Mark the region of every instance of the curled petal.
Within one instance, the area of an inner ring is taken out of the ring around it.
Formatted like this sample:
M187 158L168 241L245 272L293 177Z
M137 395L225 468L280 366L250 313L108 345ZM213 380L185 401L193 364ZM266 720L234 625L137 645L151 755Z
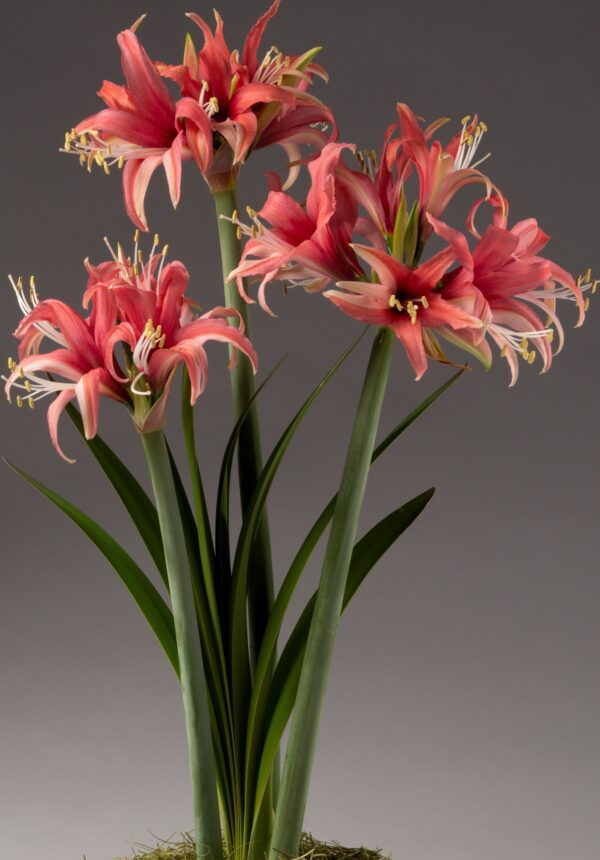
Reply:
M212 130L207 116L205 112L194 99L186 97L179 100L176 106L176 115L178 122L184 120L187 144L194 158L203 172L209 168L212 158Z
M100 390L100 384L104 371L102 368L97 368L81 376L75 387L75 393L81 414L85 436L86 439L92 439L97 433Z
M143 159L136 159L127 161L124 168L123 181L125 207L129 216L136 226L146 232L148 228L144 203L149 182L154 172L162 162L162 155L147 157Z
M165 153L162 158L168 184L170 196L173 206L176 207L179 203L181 184L182 160L182 150L184 135L181 131L175 139L170 147Z
M58 454L67 462L71 464L76 463L75 459L69 458L61 449L58 439L58 424L60 416L69 402L75 397L75 393L74 389L68 389L61 392L54 400L49 407L47 413L47 418L50 436L53 445Z

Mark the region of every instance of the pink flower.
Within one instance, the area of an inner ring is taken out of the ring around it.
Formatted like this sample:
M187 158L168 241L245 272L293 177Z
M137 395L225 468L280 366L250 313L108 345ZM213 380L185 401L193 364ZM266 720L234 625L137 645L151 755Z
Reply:
M487 126L476 118L465 117L462 121L462 128L445 147L433 136L448 119L438 119L423 130L418 119L406 104L397 104L399 120L387 129L380 158L373 152L359 152L360 172L341 165L338 171L338 180L349 188L356 201L365 211L366 217L359 220L357 228L362 235L378 247L384 248L391 242L401 210L402 201L406 199L406 184L412 173L416 173L418 179L417 214L419 221L419 249L423 246L431 231L427 216L428 212L438 218L457 192L469 184L480 184L485 186L488 198L495 189L499 200L503 199L487 177L476 168L489 156L474 161Z
M256 53L266 25L280 4L277 0L251 30L246 40L240 61L238 51L230 52L223 38L223 22L217 13L217 27L215 35L200 17L191 13L191 17L204 33L205 45L197 55L190 36L186 42L183 65L175 66L152 62L138 40L135 31L141 20L117 36L126 86L106 81L98 93L107 107L82 121L65 137L64 151L76 153L89 170L95 162L108 173L114 164L124 168L123 184L126 209L133 222L142 230L148 230L144 201L150 180L157 167L164 167L173 206L177 205L180 197L182 161L194 159L213 190L230 186L251 149L277 143L286 149L292 162L300 157L299 144L306 143L321 147L328 138L317 125L324 123L335 125L330 111L317 99L306 92L315 75L327 76L312 60L315 50L298 57L284 57L272 48L259 65ZM182 97L174 101L163 78L171 78L179 85Z
M100 304L93 315L85 319L61 301L49 300L39 302L33 278L30 283L30 302L26 297L21 278L16 282L10 278L24 317L14 333L20 341L18 363L9 358L10 375L6 380L5 390L9 401L13 387L19 391L16 401L19 407L26 403L32 408L37 401L48 395L57 394L48 411L48 423L51 439L58 453L69 462L73 462L62 451L58 442L58 420L66 405L75 398L80 409L86 438L92 438L97 432L100 395L122 402L127 402L127 395L106 370L99 332L109 330L114 320L111 303ZM48 340L59 347L47 353L38 353L43 340Z
M65 150L79 155L81 163L91 168L93 162L101 165L108 174L112 165L124 166L123 185L126 210L133 222L144 231L148 229L144 206L145 196L150 179L155 170L162 165L165 171L173 206L177 205L180 195L182 161L194 157L203 169L210 161L211 132L207 116L201 109L190 111L186 104L174 103L165 84L132 30L120 32L117 39L120 48L126 87L106 81L98 93L108 107L82 121L65 137Z
M470 348L488 367L491 362L491 350L484 336L489 334L507 360L511 370L511 386L517 381L519 354L530 364L536 359L536 347L543 362L542 373L549 369L553 355L552 345L555 329L558 335L558 345L554 354L560 351L564 342L564 330L556 311L557 300L566 299L576 303L579 310L578 326L583 323L585 314L584 289L595 289L595 282L583 283L580 278L577 283L570 274L553 262L539 255L549 238L532 218L521 221L508 230L506 202L493 197L490 202L497 208L494 220L471 252L465 235L430 216L429 221L436 233L451 245L461 266L444 277L441 292L450 299L472 289L474 296L474 311L484 324L482 332L458 332L455 337L463 347ZM474 212L480 201L475 206L469 220L472 226Z
M271 190L263 207L258 213L248 210L254 224L250 229L234 218L240 229L250 237L245 246L240 265L230 273L230 278L237 278L240 293L249 301L243 285L243 277L262 276L258 297L261 307L270 313L264 294L267 284L274 279L284 280L293 285L301 285L311 291L319 291L332 281L353 279L361 276L362 270L351 244L353 231L357 217L357 207L351 195L336 180L336 172L343 150L351 147L345 144L329 143L323 149L320 155L308 164L311 181L305 208L281 190ZM263 221L271 225L265 229Z
M375 273L378 279L345 281L338 282L337 289L328 290L323 294L349 316L368 324L389 327L403 344L410 362L416 373L416 379L420 379L426 370L428 356L438 360L445 360L437 342L437 336L446 332L467 329L476 331L482 327L481 321L471 313L472 295L468 288L461 293L457 288L451 298L446 296L440 286L443 275L456 259L452 248L448 247L414 269L405 265L379 249L356 245L354 249Z
M266 26L279 10L280 0L276 0L249 31L240 54L238 50L231 51L225 40L223 20L215 10L216 28L214 34L205 20L195 13L188 13L188 17L202 30L205 45L197 52L191 36L187 36L183 64L176 66L157 64L161 74L178 82L182 96L201 106L206 112L217 141L210 167L205 172L212 189L229 186L251 149L278 143L286 149L292 162L299 157L298 143L314 144L320 149L327 138L316 124L330 124L335 128L333 116L323 103L307 92L315 75L328 79L323 69L313 61L317 48L298 56L285 56L273 46L259 63L258 52Z
M191 401L193 405L206 386L208 366L205 344L209 341L219 341L233 347L232 367L240 349L257 369L257 355L244 332L239 313L233 309L218 307L200 316L195 315L195 305L186 295L189 279L188 272L180 261L165 264L167 247L157 254L158 236L145 263L138 247L137 236L133 257L126 257L120 245L110 260L95 266L86 261L89 278L83 306L92 308L85 318L60 301L50 300L39 303L32 284L30 305L25 296L21 281L13 284L24 318L15 333L20 342L18 362L9 360L11 373L6 382L7 397L15 387L22 391L16 403L32 405L47 394L59 394L48 409L48 421L52 440L58 452L66 459L58 444L57 431L58 420L67 403L75 397L81 411L86 437L91 439L97 432L100 395L128 404L139 432L151 432L165 425L167 399L178 364L185 364L191 379ZM49 353L39 353L40 346L46 338L60 346ZM126 345L120 358L115 352L120 345ZM233 317L239 322L237 326L229 322Z

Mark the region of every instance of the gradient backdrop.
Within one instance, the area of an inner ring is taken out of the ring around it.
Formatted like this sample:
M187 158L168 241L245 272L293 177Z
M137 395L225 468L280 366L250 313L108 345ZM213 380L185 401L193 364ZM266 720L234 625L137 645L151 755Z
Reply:
M372 473L362 528L433 483L439 490L426 513L381 564L342 621L305 825L319 837L382 847L401 860L592 860L600 849L599 528L600 321L593 305L584 329L572 330L573 307L566 307L568 344L547 376L525 367L516 388L509 390L507 368L499 358L489 375L477 367L422 419ZM128 840L151 841L191 826L182 714L175 678L121 583L76 528L3 467L0 476L3 503L0 596L0 854L12 860L104 860L129 852ZM374 2L286 0L266 40L294 53L320 43L332 83L319 91L337 113L343 137L377 149L399 99L430 119L479 112L490 128L484 147L494 151L487 167L511 200L513 218L535 215L553 238L548 254L575 273L600 264L598 241L598 6L593 2ZM103 77L121 80L115 35L146 10L150 14L140 33L149 53L174 62L182 47L188 3L124 0L96 4L57 0L53 3L11 3L2 14L2 272L37 276L40 293L79 303L84 280L81 259L104 257L103 234L128 242L132 230L121 205L120 176L88 175L58 151L65 130L100 104L95 95ZM274 487L270 509L276 561L280 574L321 505L335 488L368 348L366 340L310 414ZM280 320L253 312L254 336L266 370L289 351L291 355L262 400L265 446L271 445L303 397L361 328L317 296L270 292ZM78 503L145 559L103 478L65 421L62 443L80 461L69 467L56 456L47 437L44 409L19 411L4 404L0 416L0 452ZM181 207L171 211L162 174L153 181L147 201L151 224L191 270L194 292L207 307L221 302L212 203L196 168L186 164ZM198 408L202 457L210 492L231 416L223 350L214 345L209 389ZM399 347L382 427L389 427L449 374L437 366L417 385ZM140 445L125 413L109 407L102 412L101 432L141 468ZM221 0L230 43L236 46L266 3ZM259 208L268 158L260 154L243 175L242 198ZM11 333L20 318L8 284L2 294L2 355L15 353ZM211 4L203 0L193 8L209 16Z

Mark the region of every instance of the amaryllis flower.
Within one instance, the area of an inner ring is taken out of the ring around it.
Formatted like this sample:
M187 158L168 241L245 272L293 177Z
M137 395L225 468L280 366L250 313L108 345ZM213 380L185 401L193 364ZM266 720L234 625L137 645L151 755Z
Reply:
M297 57L285 57L272 48L260 64L256 54L266 25L279 6L278 0L250 31L240 58L239 53L228 49L223 36L223 23L217 13L217 29L215 35L200 17L191 12L190 16L204 33L205 45L197 54L190 36L186 42L183 65L175 66L152 62L134 34L141 20L117 36L126 86L105 81L98 94L105 103L106 108L81 121L66 135L64 151L75 153L89 169L96 163L108 173L113 165L124 167L123 185L127 212L138 228L148 230L144 202L151 176L159 166L164 166L172 202L176 207L180 196L182 161L194 159L213 190L232 185L243 162L252 148L278 143L287 149L291 162L299 158L298 144L306 143L321 147L327 139L319 124L333 124L331 113L320 101L306 92L315 75L326 77L322 69L312 61L316 50ZM181 98L173 100L164 78L171 78L179 85Z
M138 247L137 234L133 257L126 257L120 245L110 260L95 266L86 261L89 277L83 305L91 310L86 318L56 299L39 302L33 285L29 304L20 281L13 283L24 318L15 333L20 342L19 361L9 360L10 375L6 380L6 392L9 397L13 388L19 389L17 405L32 404L48 394L59 394L48 409L48 421L52 440L58 452L68 460L59 447L57 435L58 418L69 401L76 398L81 411L86 437L91 439L97 431L100 396L106 396L128 405L140 433L159 430L165 423L167 401L175 371L180 364L185 364L191 380L191 401L193 405L206 386L208 363L205 346L209 340L227 344L233 351L230 366L235 364L238 349L246 355L256 371L258 356L244 332L241 318L237 310L219 307L198 316L195 304L186 295L190 275L179 261L166 263L166 247L157 254L158 240L156 236L149 258L145 262ZM47 353L38 351L46 339L58 344L59 348Z
M464 348L468 343L485 364L490 365L492 356L488 342L484 338L488 335L500 347L501 355L507 359L511 372L511 386L517 381L520 355L531 365L539 351L542 362L542 373L550 367L553 355L561 350L564 340L564 330L556 311L557 300L567 299L576 303L579 310L577 325L583 324L585 313L584 289L595 289L595 282L576 281L570 274L553 262L539 255L549 238L532 218L521 221L508 229L505 202L493 198L492 203L496 208L494 220L471 251L464 234L429 216L429 221L437 233L452 246L461 265L443 278L442 294L449 299L472 290L474 298L473 312L483 321L485 327L479 332L455 332L454 337ZM554 332L558 335L556 348L553 353Z
M108 372L105 366L102 341L96 336L101 330L108 331L114 323L111 302L99 305L93 317L84 318L63 302L51 299L39 302L33 278L30 283L29 302L20 278L16 282L11 278L11 282L24 317L14 334L20 340L19 361L9 358L10 376L6 379L5 392L10 402L12 389L17 389L16 403L20 407L26 404L32 408L37 401L49 395L57 395L49 407L47 417L51 439L58 453L69 462L74 462L63 453L58 442L58 421L63 410L71 400L76 399L81 413L86 438L91 439L97 432L100 395L125 403L129 401L127 394ZM49 352L39 353L40 346L46 339L56 347Z
M358 220L357 231L378 247L384 248L392 239L407 196L406 182L415 172L418 179L418 193L415 205L419 226L418 244L421 249L431 231L427 213L439 218L459 189L471 184L485 185L488 198L495 191L498 199L503 199L487 176L476 169L488 156L475 160L487 126L476 118L464 117L461 124L461 130L444 146L434 137L439 128L447 123L448 119L439 119L422 130L419 120L406 104L397 104L399 119L387 129L379 159L374 151L362 151L357 154L361 169L357 171L341 165L338 169L338 182L348 186L356 201L364 210L366 216Z
M234 216L234 221L249 238L244 248L240 265L230 273L230 278L236 278L240 292L248 300L242 280L246 277L262 276L257 298L264 310L270 311L265 299L265 286L274 279L283 280L294 286L300 285L311 291L321 290L333 281L354 279L361 276L362 269L351 244L353 231L357 217L357 205L345 187L336 183L336 172L343 150L351 147L345 144L329 143L323 149L320 155L307 165L312 182L304 208L283 190L271 190L263 207L258 213L248 210L253 223L249 228Z
M461 295L458 288L450 299L439 289L443 275L455 261L455 252L450 246L415 268L410 268L379 249L355 244L354 249L373 271L377 279L338 282L337 288L325 291L324 295L349 316L369 324L389 327L402 343L418 380L426 372L428 356L438 360L445 360L437 341L437 335L450 331L469 329L476 331L482 328L482 322L470 312L473 303L470 289L465 289Z
M325 71L313 61L319 49L312 49L299 56L285 55L272 46L259 62L258 52L266 27L279 10L280 0L276 0L249 31L241 52L229 48L225 39L223 21L215 9L216 28L214 34L206 21L194 12L187 16L201 29L204 40L203 48L198 53L190 34L186 40L183 64L174 66L158 63L160 74L176 81L183 97L206 112L214 135L211 165L204 171L212 188L229 187L251 149L278 143L287 151L291 162L300 158L298 144L309 143L320 149L327 139L319 125L330 125L335 129L334 117L322 102L307 92L315 75L327 80Z
M105 109L83 120L66 136L64 150L78 154L82 164L86 164L89 170L95 162L108 173L114 164L124 168L123 182L126 211L134 223L143 230L148 230L144 206L145 195L151 176L160 165L164 168L173 205L177 205L180 195L182 160L195 157L203 170L210 162L210 126L203 110L190 111L185 104L175 104L164 81L139 42L133 28L119 34L117 39L121 52L122 65L126 83L125 87L105 80L98 94L106 104Z

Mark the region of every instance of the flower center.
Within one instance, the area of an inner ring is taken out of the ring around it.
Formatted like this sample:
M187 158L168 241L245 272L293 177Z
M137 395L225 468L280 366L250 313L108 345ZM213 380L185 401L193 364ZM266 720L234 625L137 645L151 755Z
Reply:
M407 300L399 298L395 293L389 297L389 307L396 310L398 313L407 312L413 325L416 324L418 311L421 310L426 310L429 306L428 298L424 295L419 299L411 299Z

